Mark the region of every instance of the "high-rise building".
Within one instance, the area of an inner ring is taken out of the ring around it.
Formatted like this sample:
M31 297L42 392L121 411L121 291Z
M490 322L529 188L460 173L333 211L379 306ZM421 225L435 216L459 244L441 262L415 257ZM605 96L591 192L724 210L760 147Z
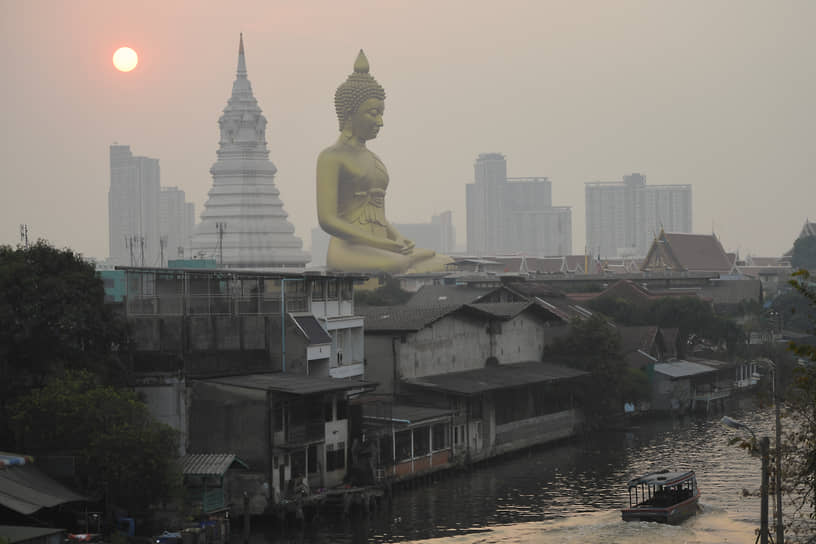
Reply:
M550 180L544 177L507 178L506 158L500 153L485 153L479 155L474 165L474 183L466 185L467 213L467 252L472 255L522 254L529 256L546 256L569 255L572 250L571 211L570 207L552 207L552 186Z
M145 157L133 156L129 145L110 145L109 231L109 255L111 264L138 266L159 266L160 250L159 217L160 172L158 159Z
M211 168L213 184L191 242L193 257L215 258L220 266L248 268L304 267L310 260L309 254L302 250L302 240L294 235L294 228L288 221L274 179L277 169L270 160L265 135L267 121L253 94L247 74L242 36L239 42L237 74L233 84L231 96L219 120L220 138L216 161Z
M159 218L162 267L166 264L168 260L183 258L189 253L189 243L194 227L195 216L193 203L186 202L185 192L175 187L162 187L160 195L160 209Z
M447 255L453 252L455 247L455 230L452 223L452 211L447 211L432 216L430 223L394 223L395 228L404 236L415 243L416 247L420 247L434 250L438 253Z
M663 185L647 186L645 176L635 173L624 176L622 182L598 182L586 183L586 239L587 251L601 258L632 257L643 257L660 231L682 233L690 233L692 229L692 214L691 185Z

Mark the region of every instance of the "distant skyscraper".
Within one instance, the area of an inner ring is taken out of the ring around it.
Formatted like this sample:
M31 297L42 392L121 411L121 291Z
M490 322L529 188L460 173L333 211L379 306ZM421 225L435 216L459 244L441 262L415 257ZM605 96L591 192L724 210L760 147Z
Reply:
M551 183L546 177L508 178L506 174L506 161L503 155L496 153L479 154L474 167L475 183L466 185L467 209L467 253L474 255L521 254L529 256L557 256L570 254L572 250L571 211L570 207L552 207Z
M217 160L212 167L213 184L191 243L193 256L216 258L220 266L252 268L285 267L304 267L310 259L309 253L302 251L302 240L294 235L294 228L288 221L274 181L276 168L269 158L265 133L267 122L253 94L246 68L242 37L239 44L237 73L229 100L219 120L220 138Z
M417 247L421 247L433 250L442 254L449 254L454 251L455 245L455 230L452 223L452 212L446 211L437 215L433 215L429 223L394 224L395 228L408 239L413 241Z
M159 216L160 172L158 159L133 156L129 146L125 145L110 145L109 228L109 255L113 265L158 266L160 251Z
M598 182L586 183L586 225L587 251L602 257L645 256L654 239L661 232L690 233L692 229L692 214L691 185L665 185L647 186L643 175L635 173L624 177L622 182Z
M160 211L159 215L160 233L160 243L164 245L162 267L166 264L168 259L185 258L193 230L195 218L194 211L194 204L186 202L184 192L176 187L162 187L160 195Z

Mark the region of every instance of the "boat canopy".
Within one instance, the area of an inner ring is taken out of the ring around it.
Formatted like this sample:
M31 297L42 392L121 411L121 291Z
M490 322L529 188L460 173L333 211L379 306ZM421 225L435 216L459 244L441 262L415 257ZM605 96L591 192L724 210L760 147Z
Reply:
M678 472L671 472L667 470L649 473L638 478L633 479L629 481L628 486L630 489L641 485L649 485L672 486L693 478L695 475L694 471Z

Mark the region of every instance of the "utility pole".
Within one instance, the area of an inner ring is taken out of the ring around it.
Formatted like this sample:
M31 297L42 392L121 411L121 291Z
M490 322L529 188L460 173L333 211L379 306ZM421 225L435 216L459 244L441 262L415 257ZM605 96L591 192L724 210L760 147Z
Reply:
M219 262L219 266L223 264L223 237L226 230L227 224L224 222L217 222L216 227L218 235L218 240Z
M769 488L769 438L767 436L760 438L760 452L762 461L761 498L761 515L760 540L760 544L768 544L769 530L768 502Z
M164 268L164 250L167 245L168 237L167 235L164 235L160 236L160 267Z
M28 224L20 224L20 233L21 243L25 249L29 249L28 228Z
M775 408L775 488L776 510L776 544L784 544L784 528L782 510L782 501L781 480L782 476L781 455L781 426L780 403L779 393L781 389L778 377L778 362L773 361L773 400Z

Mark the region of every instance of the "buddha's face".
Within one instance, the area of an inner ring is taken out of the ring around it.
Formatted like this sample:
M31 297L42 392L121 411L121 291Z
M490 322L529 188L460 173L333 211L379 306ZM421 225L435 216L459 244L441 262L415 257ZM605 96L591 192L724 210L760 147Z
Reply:
M351 123L352 135L357 138L364 141L375 138L383 125L384 101L376 98L369 98L363 102L354 114L350 118Z

